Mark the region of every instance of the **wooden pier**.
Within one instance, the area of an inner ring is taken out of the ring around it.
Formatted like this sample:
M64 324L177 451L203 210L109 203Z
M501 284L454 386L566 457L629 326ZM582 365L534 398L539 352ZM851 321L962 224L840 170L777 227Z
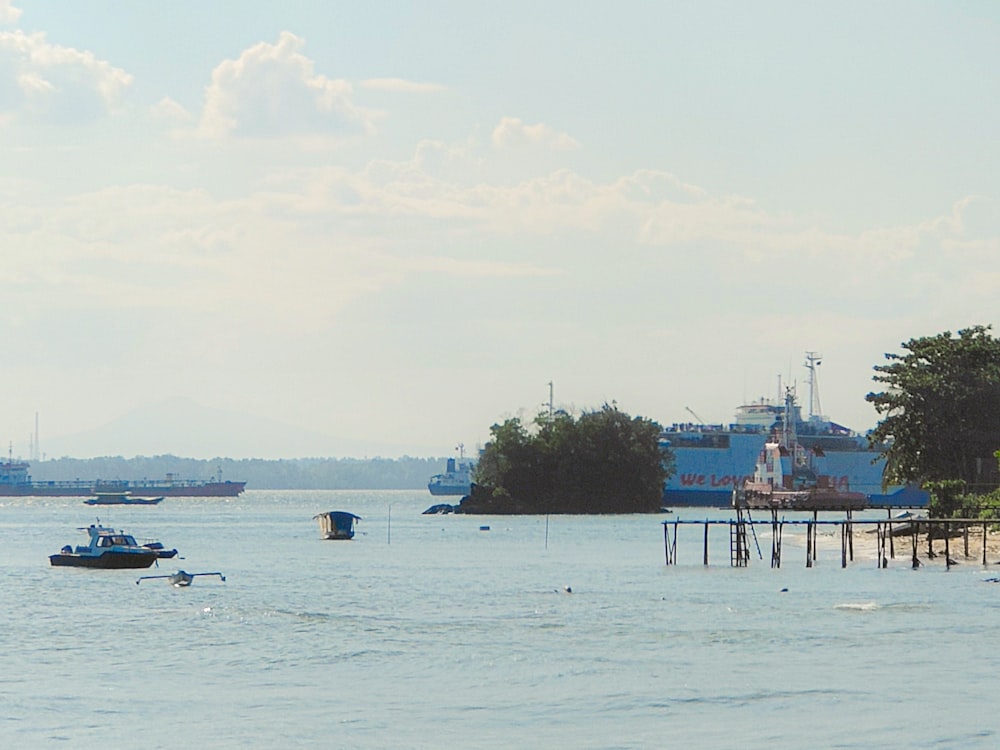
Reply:
M820 527L832 527L839 531L841 568L854 561L854 528L859 527L876 533L876 561L879 568L886 568L890 559L896 559L896 542L906 537L909 541L911 567L918 568L921 564L918 555L921 535L925 537L927 559L933 559L943 553L947 569L957 563L952 556L953 544L956 553L961 542L965 559L969 559L970 533L982 534L982 566L988 565L988 530L997 520L958 518L941 519L923 518L854 519L849 509L843 519L820 519L814 510L811 519L779 519L776 511L772 511L770 520L754 520L747 509L737 508L737 517L723 520L693 520L675 519L663 521L666 565L677 565L677 534L682 526L703 526L703 566L709 566L709 531L712 526L728 526L730 543L729 562L732 567L747 567L751 558L751 542L755 548L759 559L763 557L756 531L760 527L771 527L770 563L772 568L780 568L782 560L782 534L785 527L805 527L805 565L812 568L818 560L818 531ZM935 552L934 541L943 542L943 552Z

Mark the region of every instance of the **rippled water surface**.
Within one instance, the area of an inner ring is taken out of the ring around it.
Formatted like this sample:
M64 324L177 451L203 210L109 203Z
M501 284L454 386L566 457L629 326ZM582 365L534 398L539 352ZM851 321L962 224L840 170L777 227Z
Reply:
M711 567L702 567L702 527L681 528L678 566L664 566L663 517L476 517L420 515L435 500L423 492L248 492L236 499L168 499L157 506L90 508L76 499L0 499L0 574L3 578L0 653L0 747L276 748L281 747L441 748L445 747L1000 748L1000 717L995 709L1000 659L995 643L1000 607L1000 586L983 580L1000 572L973 562L911 571L904 554L885 571L862 559L841 570L837 549L806 570L801 540L786 530L781 570L754 556L748 569L730 569L728 532L711 532ZM48 567L47 555L84 538L76 529L96 519L179 549L183 560L164 560L159 571L97 571ZM346 509L364 517L353 542L322 541L313 514ZM137 577L183 569L191 572L222 571L228 579L199 578L186 590ZM682 518L705 518L706 511L675 511Z

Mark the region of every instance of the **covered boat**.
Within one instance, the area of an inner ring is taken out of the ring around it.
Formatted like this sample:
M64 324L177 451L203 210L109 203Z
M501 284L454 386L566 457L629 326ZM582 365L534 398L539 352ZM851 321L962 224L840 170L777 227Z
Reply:
M318 520L323 538L329 540L352 540L355 534L354 527L355 522L361 520L359 516L343 511L331 511L314 516L314 520Z
M160 557L162 551L145 546L137 542L133 535L98 525L92 525L82 530L89 534L88 544L74 547L69 545L63 547L60 552L49 557L51 566L64 566L109 569L127 569L148 568Z

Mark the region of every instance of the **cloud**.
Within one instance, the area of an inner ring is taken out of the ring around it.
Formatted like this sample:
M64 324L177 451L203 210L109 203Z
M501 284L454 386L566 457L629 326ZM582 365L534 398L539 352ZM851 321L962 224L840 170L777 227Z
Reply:
M544 124L526 125L518 118L504 117L493 131L492 141L495 148L521 148L529 146L539 146L558 151L567 151L579 149L581 145L565 132L556 131Z
M156 104L151 107L150 111L154 118L173 123L192 123L196 118L184 107L179 103L169 97L165 97Z
M95 120L107 115L119 102L124 92L132 82L132 76L87 52L51 44L47 41L44 33L26 34L20 30L12 32L0 32L0 114L6 113L10 118L64 124L74 124Z
M399 78L375 78L361 81L360 86L367 89L391 92L424 94L431 93L438 93L446 91L448 87L438 84L417 82Z
M290 32L281 32L277 44L260 43L247 49L235 60L226 60L215 68L206 95L199 134L211 138L236 137L259 138L291 136L348 136L369 133L372 129L371 116L354 104L352 86L348 81L331 79L314 72L314 63L300 52L306 42Z
M23 11L12 5L12 0L0 0L0 24L15 24L19 19Z

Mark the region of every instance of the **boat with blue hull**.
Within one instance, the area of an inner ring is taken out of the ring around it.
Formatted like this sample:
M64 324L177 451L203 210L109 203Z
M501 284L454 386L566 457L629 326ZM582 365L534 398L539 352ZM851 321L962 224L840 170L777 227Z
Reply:
M842 492L860 493L866 497L868 507L909 508L927 506L929 494L915 487L894 486L883 489L884 460L877 449L870 446L867 437L818 415L819 409L815 368L820 360L810 351L805 364L809 372L810 412L808 417L803 417L792 388L787 391L791 397L778 400L763 399L737 408L735 422L728 425L676 424L664 430L661 436L661 444L673 455L674 471L664 485L663 506L727 507L731 505L733 492L753 477L757 460L767 441L786 424L793 424L798 442L808 453L817 471L827 478L830 487Z

